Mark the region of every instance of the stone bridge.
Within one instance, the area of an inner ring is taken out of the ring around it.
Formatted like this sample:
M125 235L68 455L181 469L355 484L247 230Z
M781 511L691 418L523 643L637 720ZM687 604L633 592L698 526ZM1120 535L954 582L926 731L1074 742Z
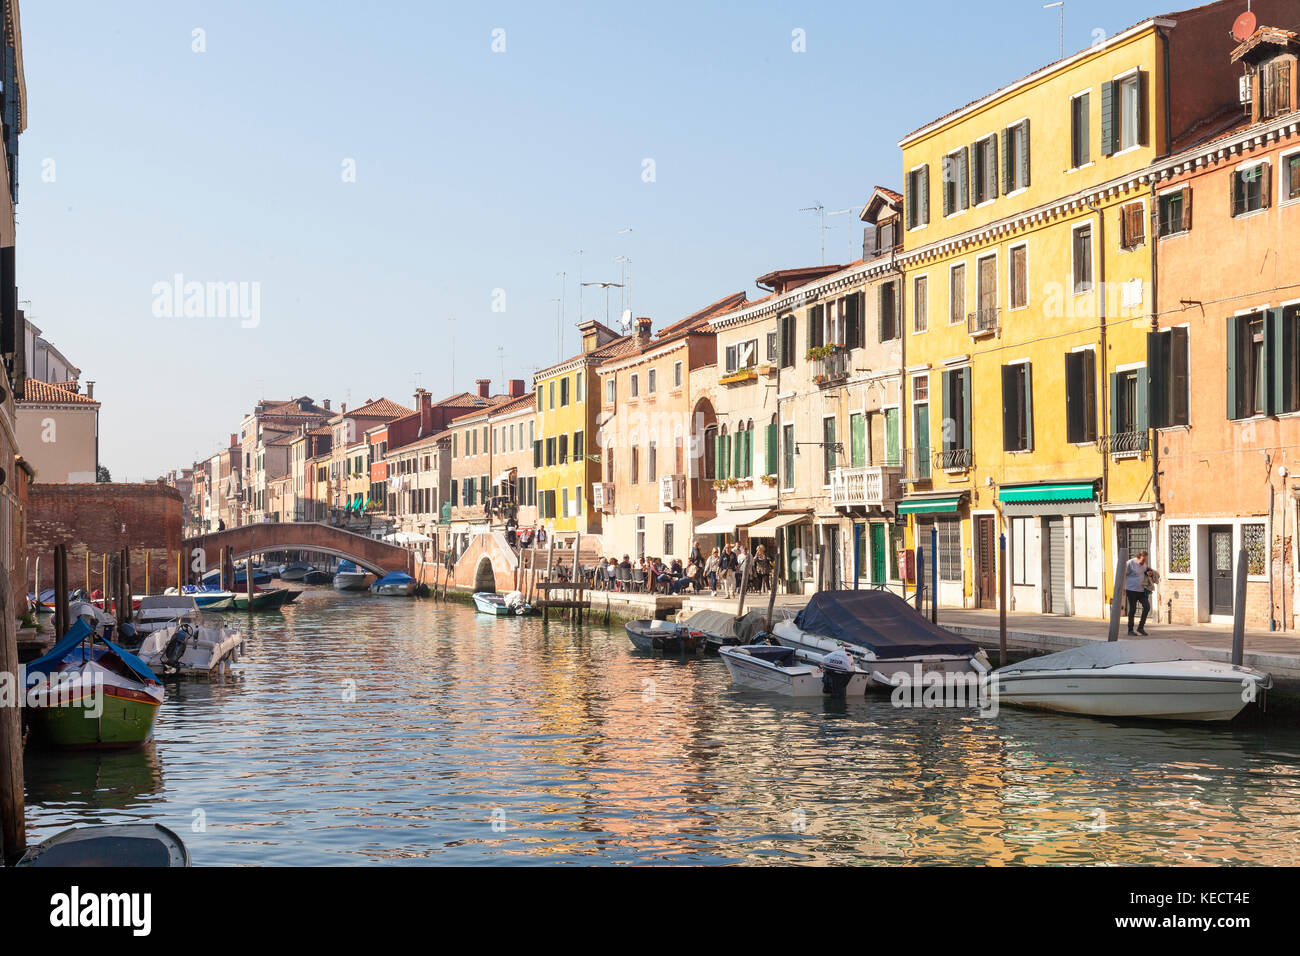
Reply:
M352 561L360 567L379 575L392 571L410 571L413 553L396 545L318 522L271 522L244 526L190 537L185 540L186 549L202 549L205 553L205 568L219 568L222 547L237 561L266 552L299 550L319 552Z

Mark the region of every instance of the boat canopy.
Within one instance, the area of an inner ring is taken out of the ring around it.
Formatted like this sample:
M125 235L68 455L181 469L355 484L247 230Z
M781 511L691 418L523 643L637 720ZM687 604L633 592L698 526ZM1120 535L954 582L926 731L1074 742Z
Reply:
M357 573L358 571L357 565L353 562L349 560L340 560L336 568L336 573Z
M868 648L879 657L906 657L933 654L975 654L979 648L975 642L947 631L932 623L899 596L883 590L870 589L855 591L824 591L814 595L806 606L796 617L794 623L800 630L822 637Z
M1207 660L1206 655L1182 641L1171 639L1151 639L1088 643L1065 651L1032 658L1000 669L1004 672L1107 668L1124 664L1195 660Z
M414 583L414 578L405 572L395 571L386 574L375 582L375 587L381 587L387 585L404 585L408 583Z
M734 638L738 637L735 630L736 619L735 615L723 611L701 610L686 618L683 624L690 629L720 638Z
M78 618L65 634L48 653L27 665L26 672L29 682L32 676L38 674L47 676L67 660L80 656L84 659L95 660L99 656L92 651L87 655L81 655L81 646L89 637L103 645L122 660L138 679L146 682L159 683L158 678L140 658L104 637L95 634L83 618Z

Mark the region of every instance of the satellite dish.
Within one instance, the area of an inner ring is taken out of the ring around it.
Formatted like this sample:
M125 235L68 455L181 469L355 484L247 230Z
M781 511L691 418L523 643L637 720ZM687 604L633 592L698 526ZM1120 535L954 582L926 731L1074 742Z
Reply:
M632 311L629 309L624 309L621 316L620 323L624 334L630 334L632 327Z
M1238 17L1234 23L1232 30L1232 35L1238 42L1242 42L1248 39L1255 32L1257 25L1257 19L1253 12L1247 11Z

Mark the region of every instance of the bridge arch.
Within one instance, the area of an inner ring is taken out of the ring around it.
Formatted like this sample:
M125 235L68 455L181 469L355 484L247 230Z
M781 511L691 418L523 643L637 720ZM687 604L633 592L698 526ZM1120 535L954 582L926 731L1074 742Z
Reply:
M491 557L485 554L480 557L475 568L473 586L475 592L496 592L496 576Z
M222 547L237 561L268 552L287 550L313 551L352 561L359 567L378 575L394 571L409 571L413 558L412 552L395 545L318 522L273 522L238 527L188 538L185 543L193 558L195 549L202 549L206 569L219 567Z

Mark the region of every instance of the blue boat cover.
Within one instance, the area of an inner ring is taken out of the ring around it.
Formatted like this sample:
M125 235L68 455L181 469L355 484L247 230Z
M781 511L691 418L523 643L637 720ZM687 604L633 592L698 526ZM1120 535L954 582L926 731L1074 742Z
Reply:
M870 589L855 591L824 591L815 595L793 621L800 630L823 637L867 648L881 658L905 657L934 654L974 655L980 647L974 642L946 631L931 622L900 597L887 591Z
M341 560L338 564L336 570L337 573L355 573L358 569L354 562L347 560Z
M394 571L386 574L374 583L376 588L384 585L403 585L409 583L414 583L414 578L404 572Z
M39 674L47 676L67 660L97 660L106 652L93 646L97 642L119 657L141 681L159 683L157 676L140 658L104 637L95 635L88 652L81 649L84 641L93 635L93 631L84 619L79 618L49 652L27 665L26 670L29 680L32 675Z

